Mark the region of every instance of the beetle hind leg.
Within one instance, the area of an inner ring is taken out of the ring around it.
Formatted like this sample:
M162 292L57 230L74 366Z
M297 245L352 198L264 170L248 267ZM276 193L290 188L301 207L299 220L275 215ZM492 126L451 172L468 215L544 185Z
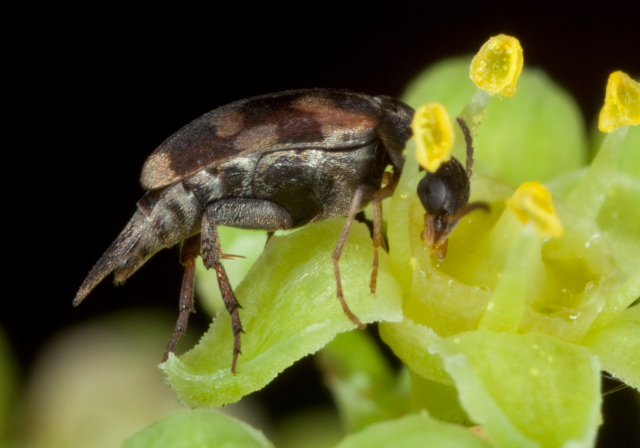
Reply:
M200 252L200 233L185 240L181 246L180 261L185 265L185 271L181 288L178 317L174 331L171 338L168 343L161 362L165 362L168 358L168 354L173 351L180 338L186 333L190 313L195 312L194 299L195 266L195 261Z
M241 348L241 334L243 330L238 311L241 307L233 291L224 267L220 261L226 257L222 252L220 240L217 230L217 225L226 225L239 228L267 230L267 231L292 228L293 222L291 215L281 206L268 200L231 198L216 201L208 205L203 216L201 233L202 243L202 255L205 266L209 269L213 268L216 272L221 295L226 308L230 315L234 339L233 356L231 368L233 373L237 373L236 367ZM253 214L247 214L245 210L253 210Z
M233 356L231 368L232 373L237 373L236 367L239 354L241 353L241 342L240 335L243 331L243 329L238 311L241 307L234 293L225 269L221 262L223 258L219 236L216 225L212 223L208 219L204 219L202 226L202 254L204 263L208 270L212 268L216 271L220 291L225 307L230 315L232 328L234 339L233 352Z
M339 267L339 259L349 234L353 222L359 210L362 200L364 191L362 188L358 188L352 200L349 212L344 225L337 245L332 255L336 283L337 297L342 307L344 312L351 321L361 329L367 328L350 309L344 298ZM374 222L374 230L375 228L375 220Z

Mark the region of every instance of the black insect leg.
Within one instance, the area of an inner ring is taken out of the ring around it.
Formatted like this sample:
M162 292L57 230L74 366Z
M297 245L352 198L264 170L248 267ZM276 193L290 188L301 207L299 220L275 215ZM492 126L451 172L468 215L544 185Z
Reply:
M337 245L332 255L333 265L334 263L334 272L336 280L337 296L345 313L349 319L361 329L364 329L365 327L350 309L345 301L342 288L339 267L339 259L347 239L354 219L360 208L364 191L363 188L358 188L351 202L349 212L344 225Z
M185 270L181 290L179 305L179 314L173 334L167 346L161 362L166 362L169 352L172 352L179 340L186 332L190 313L195 312L194 299L195 261L200 252L200 247L201 243L200 234L187 238L182 244L180 258L181 263L185 266Z

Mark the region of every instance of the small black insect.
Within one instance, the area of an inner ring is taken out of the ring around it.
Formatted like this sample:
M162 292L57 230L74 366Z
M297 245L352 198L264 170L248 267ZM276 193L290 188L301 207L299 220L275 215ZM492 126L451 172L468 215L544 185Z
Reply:
M420 200L427 213L425 215L425 229L421 236L433 254L441 261L446 257L448 245L448 238L455 228L462 217L475 209L481 208L488 211L489 207L487 203L483 202L468 203L470 192L470 184L469 180L472 174L473 154L472 138L468 127L462 118L456 118L464 134L467 149L466 170L456 158L452 157L449 161L445 162L433 173L427 172L418 184L417 191Z
M148 158L142 170L141 183L146 191L129 223L91 270L78 291L73 303L77 306L100 281L113 272L115 283L122 283L158 251L182 242L180 259L185 266L177 325L164 353L163 362L186 330L189 313L194 310L194 288L195 258L201 254L206 267L215 269L223 300L231 318L234 341L232 372L236 371L242 328L238 311L239 305L220 260L231 257L222 253L217 225L270 231L294 228L333 217L347 217L333 256L338 298L346 315L359 327L364 326L351 311L343 297L338 264L339 258L356 214L371 200L374 205L374 262L370 287L375 293L377 270L377 249L383 242L381 234L381 201L393 192L404 163L403 149L411 134L410 124L415 110L400 101L384 96L369 96L341 90L318 89L281 92L238 101L214 110L193 121L167 139ZM390 164L394 175L384 174Z

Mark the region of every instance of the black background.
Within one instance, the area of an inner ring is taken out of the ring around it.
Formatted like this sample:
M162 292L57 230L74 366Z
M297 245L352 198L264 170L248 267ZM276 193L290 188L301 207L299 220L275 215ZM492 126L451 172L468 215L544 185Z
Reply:
M392 5L378 2L333 4L300 2L295 8L271 5L203 8L190 6L155 7L136 11L111 5L28 11L16 18L16 32L11 36L5 67L11 117L5 146L5 239L9 242L4 271L8 286L0 313L1 323L25 376L45 341L66 327L131 306L175 310L181 274L176 251L163 251L117 291L107 282L99 286L81 307L73 310L70 303L85 274L127 222L142 192L138 179L143 162L151 151L176 129L213 108L241 98L288 89L315 87L343 88L374 94L400 95L404 86L426 66L447 56L473 53L489 37L503 32L518 37L524 47L525 65L541 67L576 98L590 123L600 107L608 74L620 68L635 77L640 76L640 6L631 6L546 6L538 2L529 6L462 4L437 5L426 2L397 2ZM289 413L311 401L327 399L321 385L309 387L309 371L298 368L286 374L288 393L283 401L281 380L265 393L274 413ZM623 412L607 419L604 433L611 444L639 436L638 407L625 392L611 395L605 406ZM306 387L295 393L297 371L306 375ZM208 325L201 311L192 331L202 330Z

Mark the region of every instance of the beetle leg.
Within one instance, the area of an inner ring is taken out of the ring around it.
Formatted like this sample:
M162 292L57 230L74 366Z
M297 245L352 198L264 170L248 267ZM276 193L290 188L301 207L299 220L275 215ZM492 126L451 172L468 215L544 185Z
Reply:
M201 232L203 261L207 269L215 269L222 298L226 308L230 315L234 340L233 357L231 371L237 373L236 368L238 357L241 352L241 334L243 330L238 311L241 307L233 291L221 260L226 257L222 253L219 236L217 230L217 225L226 225L239 228L268 230L287 229L292 227L292 217L282 206L266 200L229 198L216 201L207 206L203 215ZM246 209L250 209L255 212L247 216Z
M266 247L270 240L273 236L275 232L276 231L268 231L267 234L267 238L265 242L265 247Z
M374 216L374 221L373 244L374 254L371 278L370 283L370 290L372 294L375 294L377 286L377 277L379 261L378 256L378 251L380 246L385 250L387 249L384 239L382 236L382 201L392 195L395 189L396 183L392 181L374 194L372 200Z
M364 329L365 327L350 309L344 299L342 288L338 262L347 239L354 219L361 206L364 189L362 188L358 188L351 202L349 212L344 225L337 245L332 255L332 258L334 266L334 272L336 280L337 297L340 302L344 312L351 321L361 329Z
M221 262L223 255L221 249L220 239L217 230L217 226L209 220L206 212L202 222L202 255L205 266L209 269L215 269L222 298L226 308L230 315L232 328L234 339L233 356L231 368L232 373L237 373L236 368L238 357L241 352L241 342L240 335L243 331L238 311L241 307L236 298L231 286L225 269Z
M194 299L195 261L200 252L200 233L183 241L180 254L180 261L185 267L179 303L179 314L173 334L166 348L161 362L165 362L168 358L168 354L173 351L178 341L186 332L190 313L195 312Z

